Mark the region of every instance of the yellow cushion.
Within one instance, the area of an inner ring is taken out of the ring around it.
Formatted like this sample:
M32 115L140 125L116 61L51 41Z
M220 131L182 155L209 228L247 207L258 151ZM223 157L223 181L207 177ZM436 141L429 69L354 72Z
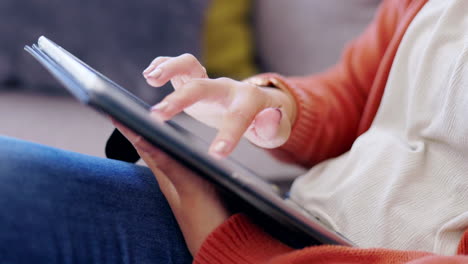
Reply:
M225 76L237 79L243 79L256 73L257 71L253 61L253 42L252 33L249 21L249 17L251 9L252 0L212 0L211 5L208 10L204 28L202 55L202 60L210 76L215 77Z

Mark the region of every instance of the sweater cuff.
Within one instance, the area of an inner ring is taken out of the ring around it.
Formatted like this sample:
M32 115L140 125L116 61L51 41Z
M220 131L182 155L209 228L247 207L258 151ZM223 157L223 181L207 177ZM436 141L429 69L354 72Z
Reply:
M207 237L194 259L194 263L200 264L204 263L211 264L221 263L226 264L233 263L261 263L277 255L286 253L291 251L292 249L274 239L252 223L247 216L240 214L236 214L230 218Z
M314 133L310 133L316 125L320 123L317 111L313 106L314 104L310 102L310 98L303 89L300 89L285 77L275 73L265 73L247 79L246 81L259 86L272 86L282 90L290 95L296 103L296 116L292 127L291 134L287 142L278 148L267 151L283 161L294 162L304 165L309 166L311 161L303 157L297 156L297 149L304 149L304 142L314 141L313 137Z

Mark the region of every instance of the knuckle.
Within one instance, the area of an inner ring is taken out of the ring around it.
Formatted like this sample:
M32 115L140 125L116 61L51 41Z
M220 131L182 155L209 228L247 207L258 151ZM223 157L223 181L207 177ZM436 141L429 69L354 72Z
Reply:
M144 137L137 135L139 136L136 136L133 142L133 144L135 148L140 150L146 153L151 153L151 150L146 142L143 138Z
M225 77L219 77L221 78L217 78L216 80L223 83L231 83L232 79Z
M184 105L188 100L190 98L186 92L181 92L177 93L174 93L166 100L169 101L172 106L173 109L179 109L184 106Z
M154 64L162 60L171 58L172 57L163 56L159 56L152 60L151 64Z
M133 141L134 146L137 147L140 145L141 145L142 141L142 137L138 135L138 136L135 137Z
M219 77L221 78L217 78L216 81L217 83L218 81L219 85L231 87L235 87L236 85L236 81L232 79L225 77Z
M194 79L196 80L191 80L191 81L187 83L187 88L188 88L186 92L191 94L193 95L200 94L209 93L212 91L213 87L210 82L210 80L202 79Z
M200 68L201 77L204 78L208 78L208 74L207 70L204 66L200 64L201 70Z
M198 65L199 63L196 57L193 55L189 53L185 53L181 55L180 58L185 60L189 63L193 65Z
M174 92L167 96L165 100L167 100L171 106L170 108L176 111L179 110L183 110L183 108L185 108L190 104L197 101L202 100L203 94L204 94L203 90L202 90L198 88L189 89L191 88L187 89L180 89ZM202 94L201 96L199 95Z
M258 112L261 108L264 108L267 97L263 90L259 87L253 84L243 83L244 85L242 88L242 93L246 94L245 95L245 104L253 107L257 109Z
M180 55L180 57L195 58L194 55L193 55L190 53L184 53Z
M161 80L158 79L156 80L152 78L149 78L145 81L151 86L156 87L160 86L164 84Z
M245 83L243 83L243 87L242 87L244 92L251 97L255 97L260 96L260 90L256 85Z
M203 87L203 82L199 80L190 80L190 81L185 83L182 87L184 89L179 89L175 92L182 93L192 93L200 89L200 87Z

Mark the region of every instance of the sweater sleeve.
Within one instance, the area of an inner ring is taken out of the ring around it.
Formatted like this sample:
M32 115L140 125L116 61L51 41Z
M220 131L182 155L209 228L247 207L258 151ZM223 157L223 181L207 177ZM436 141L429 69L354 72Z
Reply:
M308 167L326 159L337 156L348 150L358 135L358 129L369 94L386 51L399 25L401 19L411 2L406 0L385 0L381 5L373 21L363 34L347 46L339 63L324 73L302 77L286 77L276 74L264 74L253 77L247 80L258 85L275 86L289 93L296 100L297 113L290 138L283 146L271 151L273 155L284 161L297 163Z
M239 214L231 217L208 237L197 254L194 259L194 263L199 264L231 264L246 264L250 263L255 264L283 264L287 263L304 264L312 263L321 264L339 263L344 264L370 263L377 264L404 263L413 264L430 264L434 263L447 264L468 263L468 256L438 256L428 252L410 251L404 251L384 249L366 249L327 245L310 247L299 250L294 250L290 248L266 234L259 228L250 222L250 221L245 215Z

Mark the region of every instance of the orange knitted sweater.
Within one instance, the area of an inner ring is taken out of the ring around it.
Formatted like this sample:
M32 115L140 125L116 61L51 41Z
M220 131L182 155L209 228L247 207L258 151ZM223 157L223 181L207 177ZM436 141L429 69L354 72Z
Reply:
M290 93L297 102L298 112L291 136L287 143L280 148L272 151L273 155L283 160L298 163L309 167L323 160L340 155L349 150L355 139L369 128L378 109L396 52L409 25L428 0L384 0L374 20L364 33L347 47L339 64L322 74L303 77L286 78L275 74L266 74L254 77L252 81L260 85L273 85ZM231 217L208 237L195 257L194 263L368 263L468 263L468 237L468 231L464 234L458 249L459 256L438 256L428 252L403 251L384 249L365 249L326 245L309 247L301 250L294 250L274 239L250 222L246 216L239 214Z

